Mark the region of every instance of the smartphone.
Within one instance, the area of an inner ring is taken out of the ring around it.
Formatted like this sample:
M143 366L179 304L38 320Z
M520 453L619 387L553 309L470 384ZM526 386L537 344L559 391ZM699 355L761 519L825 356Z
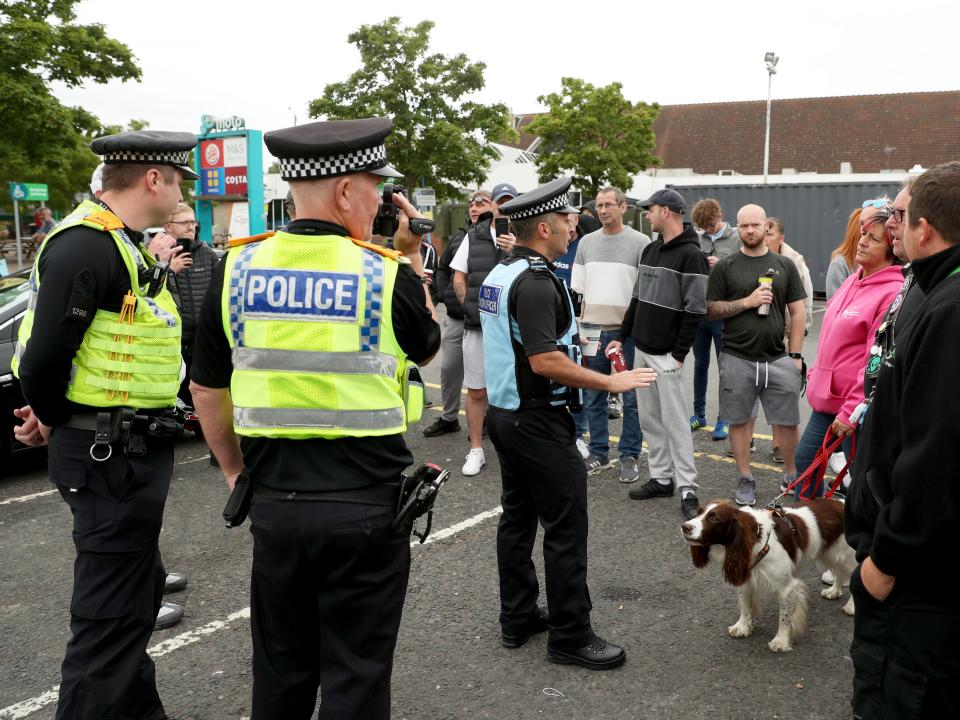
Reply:
M191 241L189 238L177 238L177 245L183 253L189 252Z
M506 217L495 217L495 235L498 237L509 233L509 219Z

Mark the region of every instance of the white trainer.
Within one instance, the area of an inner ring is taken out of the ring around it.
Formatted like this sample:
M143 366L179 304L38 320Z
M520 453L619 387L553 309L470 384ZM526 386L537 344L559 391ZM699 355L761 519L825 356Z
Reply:
M832 586L836 580L835 576L833 572L829 570L825 570L821 576L821 580L823 584Z
M582 459L586 460L589 455L589 449L587 443L581 438L577 438L576 445L578 450L581 455Z
M461 471L464 476L473 476L477 475L485 464L485 456L483 448L471 448L466 457L466 461L463 466Z

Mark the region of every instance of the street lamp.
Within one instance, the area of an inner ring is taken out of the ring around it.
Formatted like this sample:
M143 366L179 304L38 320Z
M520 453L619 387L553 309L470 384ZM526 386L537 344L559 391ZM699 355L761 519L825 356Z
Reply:
M772 77L777 72L776 68L779 58L774 52L766 52L764 58L768 75L768 93L766 113L766 125L764 155L764 184L768 183L769 155L770 130L771 114Z

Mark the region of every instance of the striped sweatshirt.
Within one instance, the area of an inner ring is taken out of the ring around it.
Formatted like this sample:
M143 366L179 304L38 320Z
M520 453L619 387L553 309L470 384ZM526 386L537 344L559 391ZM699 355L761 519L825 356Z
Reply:
M624 227L620 233L607 234L601 229L584 236L579 243L571 275L571 289L583 295L583 309L581 319L585 322L600 324L604 330L615 330L619 328L634 291L642 251L651 241L646 235L630 227Z
M678 362L683 362L690 349L699 323L706 317L706 296L708 264L700 249L698 237L690 224L685 223L682 233L665 244L661 238L649 244L642 253L637 281L631 302L624 317L620 330L621 339L631 336L639 350L652 355L671 354Z

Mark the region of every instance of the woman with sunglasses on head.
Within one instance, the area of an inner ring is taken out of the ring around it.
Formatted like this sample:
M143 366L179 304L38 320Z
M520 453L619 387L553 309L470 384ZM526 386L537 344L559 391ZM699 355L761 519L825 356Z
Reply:
M863 209L857 208L850 215L844 238L840 244L831 254L831 260L826 275L826 297L829 301L845 279L851 275L856 266L856 251L858 242L860 238L860 216Z
M816 360L808 374L807 399L813 411L796 451L797 473L801 474L808 468L821 445L828 429L836 436L845 438L844 449L850 458L850 436L855 432L859 417L858 407L864 400L864 368L872 350L876 330L903 282L899 261L893 252L892 239L885 225L890 215L889 199L882 198L865 202L859 217L859 236L855 255L856 269L840 286L827 305L819 336ZM823 486L811 489L803 498L807 499L823 495ZM795 490L799 498L802 484Z

